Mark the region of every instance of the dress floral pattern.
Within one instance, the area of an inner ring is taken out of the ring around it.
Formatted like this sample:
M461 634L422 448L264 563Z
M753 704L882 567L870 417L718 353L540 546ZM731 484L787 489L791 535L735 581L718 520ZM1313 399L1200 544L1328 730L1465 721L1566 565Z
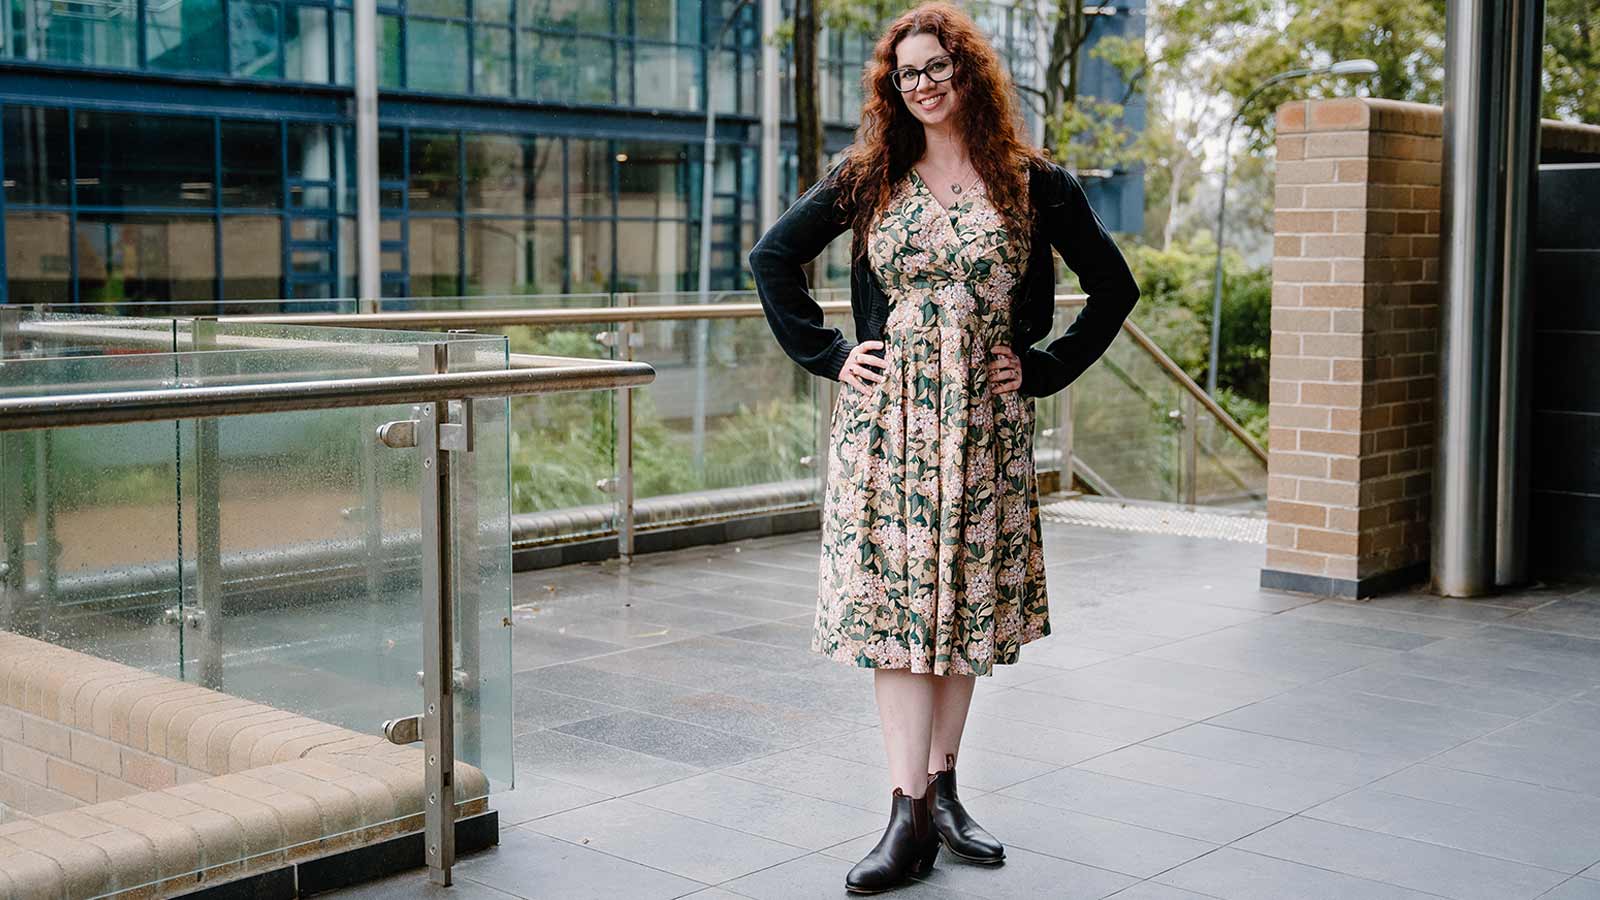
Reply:
M1017 660L1021 645L1050 633L1032 446L1034 401L1016 392L992 393L987 370L991 346L1010 343L1010 312L1028 256L1027 236L1012 237L980 187L946 210L913 170L868 235L868 257L891 302L886 327L884 381L866 392L842 383L834 412L822 526L822 565L812 649L841 662L940 675L980 675Z

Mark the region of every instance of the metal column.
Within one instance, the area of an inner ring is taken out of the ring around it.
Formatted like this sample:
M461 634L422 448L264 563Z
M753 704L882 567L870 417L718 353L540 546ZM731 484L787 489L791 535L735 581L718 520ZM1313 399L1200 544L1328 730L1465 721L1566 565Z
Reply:
M425 855L432 883L449 886L454 858L455 799L454 794L454 611L453 504L451 494L452 455L442 447L442 426L448 422L449 405L446 401L422 404L415 442L423 468L421 478L423 669L424 712L421 731L425 757ZM448 372L448 345L440 343L422 349L432 351L432 372Z
M356 150L355 154L358 196L357 209L359 312L377 311L381 293L380 218L378 180L378 132L376 0L354 0L354 35Z
M224 626L220 509L220 420L214 417L193 420L194 457L195 583L195 601L191 609L183 610L180 627L184 643L192 634L196 640L200 685L213 690L222 690L224 682L221 630ZM191 351L214 350L217 325L215 318L197 318L191 322ZM203 372L206 361L197 354L190 355L194 365Z
M779 69L782 64L776 41L777 30L783 19L780 0L761 0L760 10L762 35L761 51L760 122L759 223L762 233L769 229L779 216L779 171L778 159L780 147L779 126L781 107Z
M1441 246L1442 260L1440 339L1431 565L1434 590L1449 597L1488 594L1494 587L1496 549L1495 530L1497 496L1501 310L1505 260L1501 252L1506 223L1505 176L1509 39L1506 5L1490 0L1450 0L1447 11Z
M1502 586L1522 585L1531 580L1529 544L1531 504L1531 455L1533 322L1530 281L1539 156L1544 0L1510 0L1509 6L1510 48L1507 120L1509 132L1505 173L1506 221L1504 236L1504 303L1499 424L1495 582Z

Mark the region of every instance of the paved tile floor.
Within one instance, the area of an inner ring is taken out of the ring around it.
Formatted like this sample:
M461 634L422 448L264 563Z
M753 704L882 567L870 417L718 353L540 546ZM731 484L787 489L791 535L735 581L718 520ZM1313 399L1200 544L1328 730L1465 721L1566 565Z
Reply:
M941 857L932 875L896 896L1153 900L1422 900L1600 899L1600 586L1556 585L1476 603L1406 593L1363 603L1322 602L1256 588L1262 549L1256 545L1046 525L1054 633L979 687L959 769L970 810L1010 848L1007 865L991 871ZM889 789L868 675L807 652L816 580L817 534L809 533L641 558L626 575L609 563L518 575L514 648L517 790L500 795L501 846L460 860L451 898L809 898L843 896L843 876L881 832ZM447 896L411 873L343 893L350 897Z

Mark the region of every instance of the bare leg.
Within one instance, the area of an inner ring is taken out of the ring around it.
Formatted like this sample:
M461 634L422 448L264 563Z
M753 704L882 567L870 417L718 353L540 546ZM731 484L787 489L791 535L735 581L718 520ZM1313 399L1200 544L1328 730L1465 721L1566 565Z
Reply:
M927 773L935 774L947 768L947 756L957 757L976 681L976 676L947 675L934 678L936 685L933 696L931 735Z
M936 684L940 679L936 676L911 673L908 669L874 669L874 687L893 787L899 788L907 797L920 798L926 793L927 779L923 766L929 756Z

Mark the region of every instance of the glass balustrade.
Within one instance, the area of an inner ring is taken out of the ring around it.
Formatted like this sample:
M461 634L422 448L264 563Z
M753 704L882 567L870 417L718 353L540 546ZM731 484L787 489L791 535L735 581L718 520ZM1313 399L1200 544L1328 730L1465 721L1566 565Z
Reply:
M195 700L217 717L249 700L275 712L252 715L298 733L347 734L344 746L390 746L380 738L382 722L421 713L423 542L419 492L423 470L418 449L385 447L375 439L380 423L418 418L421 407L405 404L0 433L0 631L217 692L227 700ZM10 308L0 318L0 398L370 378L435 372L441 344L448 372L504 370L509 364L507 337L185 319L133 319ZM472 452L451 456L456 531L448 537L455 593L455 757L485 776L462 779L457 801L511 786L511 419L505 399L471 400ZM194 756L158 762L194 781L239 771L225 750L201 765ZM56 807L19 811L40 815L97 797L54 797L43 784L29 796ZM396 817L420 812L396 806Z

